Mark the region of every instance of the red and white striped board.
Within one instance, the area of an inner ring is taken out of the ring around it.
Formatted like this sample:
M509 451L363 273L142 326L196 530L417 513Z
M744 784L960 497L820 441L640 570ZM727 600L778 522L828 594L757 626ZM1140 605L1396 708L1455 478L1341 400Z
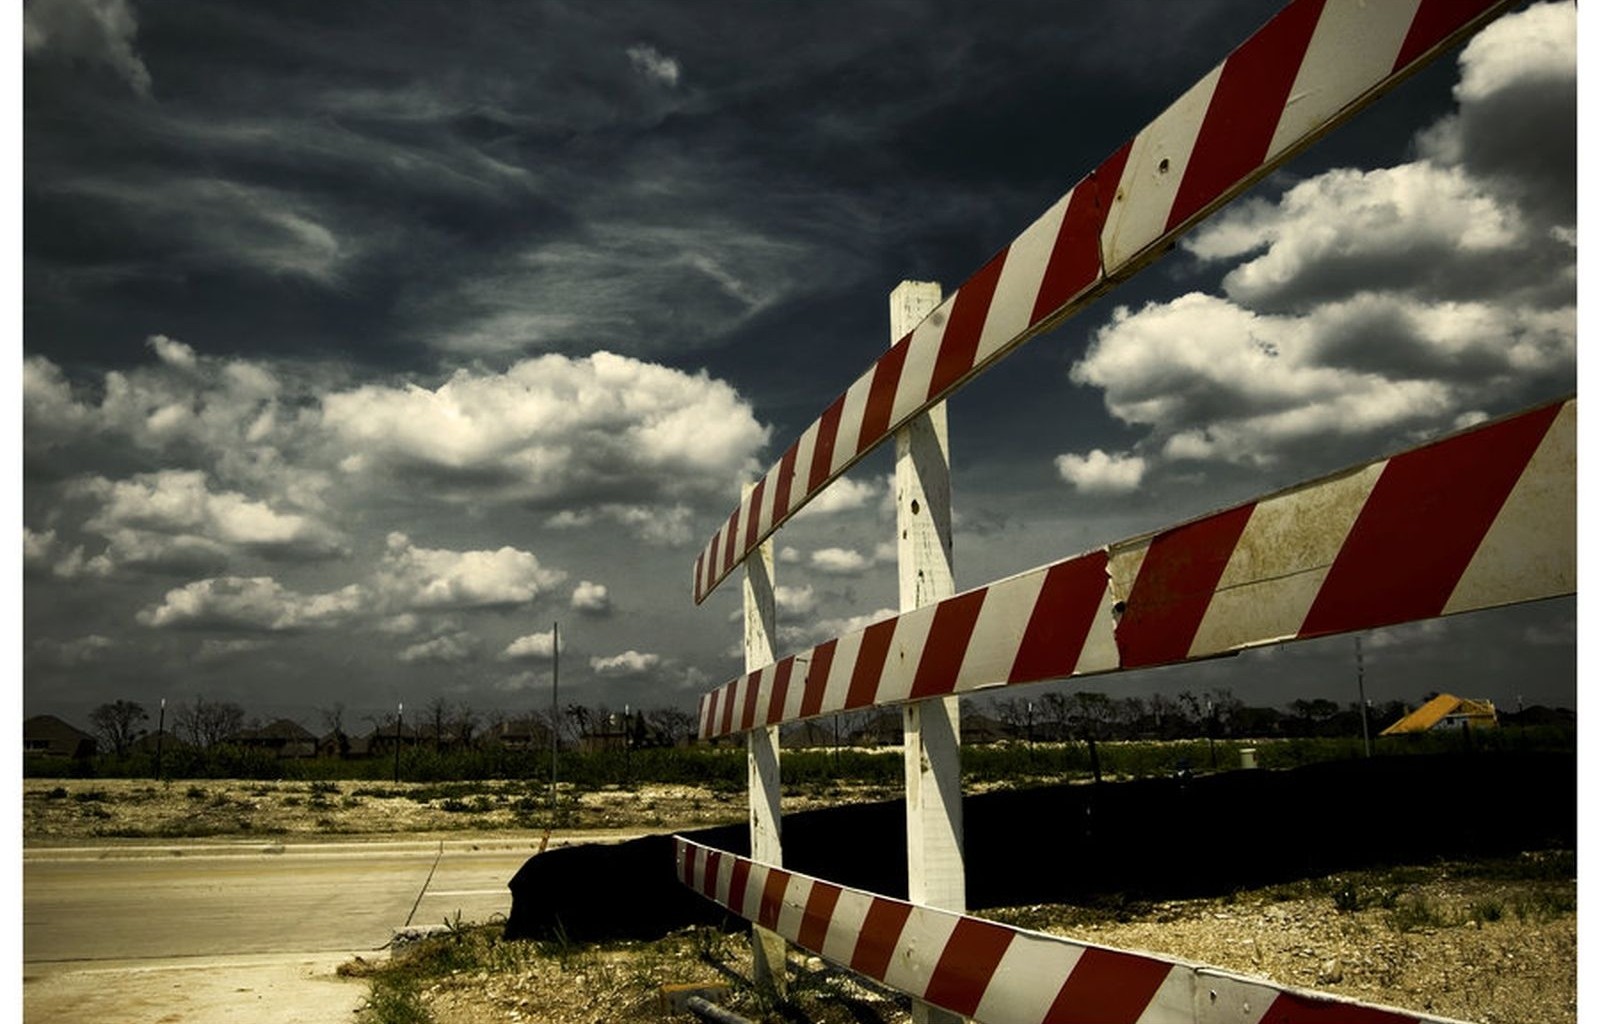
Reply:
M905 423L1037 333L1052 328L1160 254L1171 241L1419 67L1512 5L1510 0L1294 0L1139 133L1091 172L879 359L822 413L743 499L696 560L693 596L698 605L756 546L824 487Z
M892 617L750 672L701 697L699 736L707 739L834 712L1015 684L1139 668L1214 656L1258 646L1376 627L1576 593L1576 398L1545 405L1168 529L1064 560Z
M843 887L692 842L675 836L678 877L685 885L733 912L832 962L951 1012L992 1024L1279 1024L1319 1022L1346 1024L1419 1024L1443 1018L1353 1002L1325 994L1281 987L1269 981L1152 955L1101 947Z

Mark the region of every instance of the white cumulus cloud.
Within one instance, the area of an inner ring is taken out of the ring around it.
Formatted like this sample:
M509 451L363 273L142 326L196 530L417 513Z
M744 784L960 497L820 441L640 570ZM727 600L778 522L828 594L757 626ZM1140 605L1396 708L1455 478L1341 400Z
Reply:
M564 581L565 571L543 568L534 554L507 546L494 550L459 551L416 547L404 533L390 533L386 553L376 575L375 588L393 607L415 609L461 609L530 604L544 591Z
M516 363L502 374L460 370L435 388L368 385L327 395L322 402L322 426L348 455L346 471L429 477L446 497L493 494L542 505L559 504L569 514L558 525L581 526L594 511L664 542L678 541L687 513L676 508L683 500L724 496L729 482L755 469L754 456L766 442L769 431L757 423L748 404L724 382L605 352L582 358L549 355Z
M681 71L679 62L674 58L664 55L654 47L647 44L637 44L628 48L626 52L629 59L637 70L647 78L670 88L678 84Z
M613 609L609 591L605 585L582 579L574 589L571 599L571 607L582 613L592 615L606 615Z
M360 587L353 585L324 594L305 594L285 588L272 577L218 577L194 581L168 591L161 603L143 608L137 615L137 622L152 628L201 628L280 632L337 625L360 614L368 597Z
M534 660L547 661L553 659L556 649L555 630L523 635L510 642L500 655L503 660ZM559 646L564 650L566 645L563 640Z
M1082 493L1099 494L1123 494L1137 490L1144 474L1145 460L1140 456L1124 454L1111 454L1097 448L1085 455L1068 453L1057 457L1055 463L1060 477Z
M604 678L614 679L636 677L647 675L662 662L660 655L653 653L643 653L630 649L619 654L608 656L596 656L590 658L590 666L595 674Z

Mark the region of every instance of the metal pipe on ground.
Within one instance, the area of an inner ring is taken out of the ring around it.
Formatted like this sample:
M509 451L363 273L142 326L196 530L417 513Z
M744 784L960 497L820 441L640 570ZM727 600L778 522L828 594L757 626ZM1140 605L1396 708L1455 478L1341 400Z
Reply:
M730 1011L700 996L690 996L685 1002L686 1008L701 1019L713 1022L717 1024L754 1024L754 1022Z

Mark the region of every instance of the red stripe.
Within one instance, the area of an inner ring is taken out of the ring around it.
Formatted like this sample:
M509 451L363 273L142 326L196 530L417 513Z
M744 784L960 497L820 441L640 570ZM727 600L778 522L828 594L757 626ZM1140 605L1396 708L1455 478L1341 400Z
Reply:
M735 700L735 690L738 680L728 682L723 688L724 693L722 700L722 720L720 730L721 735L729 735L732 731L732 717Z
M1390 459L1333 564L1299 632L1302 637L1373 627L1432 617L1440 614L1497 514L1563 405L1556 403Z
M704 572L705 552L704 551L697 557L695 565L695 577L694 598L696 603L700 602L704 595Z
M759 512L763 499L766 480L763 478L755 484L750 496L750 506L746 526L746 549L753 547L757 544L759 536Z
M868 449L888 432L894 402L912 336L908 335L893 346L876 364L856 445L858 451Z
M694 875L699 853L699 848L695 846L686 846L683 858L683 872L682 881L686 885L694 889Z
M1115 635L1123 669L1184 660L1221 576L1254 507L1252 503L1175 528L1157 536L1151 543L1128 598Z
M791 492L798 450L798 440L785 451L780 461L774 500L773 525L782 522L788 515L791 496Z
M775 668L773 689L766 718L766 724L775 724L781 721L787 698L787 692L794 664L794 656L789 656L778 662Z
M1108 585L1106 552L1098 551L1053 565L1048 569L1008 677L1007 683L1031 682L1068 676L1074 672L1084 644L1104 601Z
M796 944L813 952L820 953L824 946L829 925L835 908L842 891L840 887L821 881L815 881L808 897L796 939Z
M813 649L804 682L804 690L799 717L808 717L820 713L821 704L838 639L832 639Z
M757 922L761 926L771 930L776 930L790 873L777 868L771 868L768 872L759 904Z
M718 705L722 689L718 688L707 694L704 701L706 707L705 720L703 731L707 736L717 735Z
M747 688L741 720L741 730L753 729L755 723L756 701L760 671L749 673L746 684Z
M806 494L814 493L827 479L831 470L837 432L846 396L841 395L825 410L820 420L809 473Z
M1218 199L1262 165L1323 7L1323 0L1294 0L1231 54L1225 61L1166 224L1169 232Z
M958 290L938 352L927 397L931 399L947 390L971 370L992 299L1010 247L992 258Z
M984 588L941 601L936 607L927 640L919 662L909 695L916 698L947 694L953 692L978 617L988 590Z
M1284 992L1277 995L1257 1024L1416 1024L1418 1017L1413 1013L1398 1013L1381 1008L1323 1000L1316 1000Z
M899 901L874 897L865 916L850 962L851 969L882 981L904 926L912 911L911 905Z
M751 866L751 862L743 858L736 857L731 868L728 907L736 916L749 918L745 911L746 893Z
M1087 947L1058 993L1042 1024L1134 1024L1172 969L1172 965L1146 957L1111 950Z
M881 678L892 640L897 619L890 618L867 627L864 632L854 665L845 703L846 708L866 707L875 703L878 684Z
M1102 274L1101 239L1104 227L1132 145L1131 139L1074 187L1030 317L1030 327L1053 314L1096 282Z
M715 900L717 876L720 866L722 851L707 848L706 853L701 892L709 898Z
M998 925L968 917L962 917L958 921L930 978L923 999L964 1016L971 1016L976 1010L1001 959L1011 944L1014 932Z
M736 555L744 553L738 547L737 525L738 511L737 507L730 515L723 533L725 546L724 557L723 575L731 572L736 562Z
M1392 73L1404 69L1492 6L1491 0L1423 0L1415 16L1394 64Z

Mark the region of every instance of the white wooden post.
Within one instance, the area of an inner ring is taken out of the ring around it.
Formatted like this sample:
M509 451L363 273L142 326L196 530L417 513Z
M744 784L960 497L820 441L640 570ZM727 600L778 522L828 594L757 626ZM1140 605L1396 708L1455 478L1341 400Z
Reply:
M763 726L747 732L750 844L752 860L774 865L782 864L781 833L781 798L778 726ZM775 613L776 609L773 582L773 545L770 538L746 558L743 590L745 671L756 670L774 661ZM759 986L769 984L781 992L785 987L786 941L779 935L756 924L752 932L754 979Z
M954 911L966 910L960 771L958 698L953 696L909 703L903 709L909 899L913 903ZM954 595L948 434L945 403L939 403L895 433L896 491L900 611L906 611ZM905 336L939 305L943 295L939 283L903 281L890 295L891 345ZM959 1021L957 1016L918 1001L913 1003L913 1020L920 1022Z

